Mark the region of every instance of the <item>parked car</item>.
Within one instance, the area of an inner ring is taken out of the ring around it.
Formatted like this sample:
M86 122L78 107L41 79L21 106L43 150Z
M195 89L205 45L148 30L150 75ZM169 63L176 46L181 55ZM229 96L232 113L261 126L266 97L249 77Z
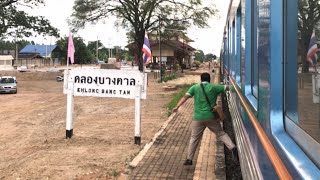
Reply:
M62 72L62 74L57 76L56 79L57 82L64 81L64 74Z
M27 66L19 66L21 67L17 67L17 70L20 72L24 72L28 71L28 70Z
M0 93L17 93L17 84L16 77L10 76L3 76L1 77L0 78Z
M98 64L106 64L106 62L102 60L98 60L97 63Z

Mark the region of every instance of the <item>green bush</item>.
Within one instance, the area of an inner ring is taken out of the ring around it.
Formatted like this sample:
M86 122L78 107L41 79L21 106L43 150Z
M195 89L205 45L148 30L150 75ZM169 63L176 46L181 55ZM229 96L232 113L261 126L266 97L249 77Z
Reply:
M176 79L177 77L175 73L171 74L170 74L164 77L163 81L166 82L170 80Z
M185 94L187 91L193 84L185 84L183 85L179 85L176 87L180 90L178 92L174 94L172 99L167 105L167 115L170 116L172 112L172 109L177 105L180 100Z
M173 66L173 70L176 71L178 71L180 69L180 65L178 64L174 64Z
M193 66L198 67L200 66L201 62L199 61L194 61L193 64Z

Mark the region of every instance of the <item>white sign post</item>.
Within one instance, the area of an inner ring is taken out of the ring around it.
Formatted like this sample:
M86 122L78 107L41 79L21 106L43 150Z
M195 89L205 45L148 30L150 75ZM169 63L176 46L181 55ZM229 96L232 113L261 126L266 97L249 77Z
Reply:
M74 82L72 80L72 76L70 79L68 78L63 81L67 81L67 91L66 89L67 95L67 114L66 119L67 117L66 124L66 137L67 139L72 137L73 133L73 115L74 105L73 90ZM67 77L70 77L70 72L69 70Z
M141 86L139 85L136 93L135 104L135 139L134 137L135 144L136 144L140 145L141 143Z
M67 103L66 134L66 138L71 138L73 134L72 118L73 110L73 96L84 96L107 97L115 97L124 98L135 99L135 143L140 145L141 139L141 99L146 99L146 92L147 76L140 72L136 71L124 71L120 70L100 69L73 69L69 70L68 77L64 79L66 86L64 86L64 93L67 94Z

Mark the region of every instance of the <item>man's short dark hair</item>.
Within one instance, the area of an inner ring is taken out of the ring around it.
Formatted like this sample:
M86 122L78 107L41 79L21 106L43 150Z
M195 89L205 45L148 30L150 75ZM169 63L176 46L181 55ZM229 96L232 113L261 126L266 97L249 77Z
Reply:
M206 82L210 82L210 74L208 73L202 73L201 76L201 82L208 81Z

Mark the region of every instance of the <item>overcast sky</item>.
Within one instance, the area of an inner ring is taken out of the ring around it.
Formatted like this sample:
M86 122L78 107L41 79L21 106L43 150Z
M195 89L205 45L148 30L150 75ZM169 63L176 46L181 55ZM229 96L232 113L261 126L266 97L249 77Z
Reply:
M228 8L229 4L229 0L204 0L210 2L216 4L217 8L219 11L219 18L213 17L209 20L210 28L203 29L193 28L188 31L188 36L195 41L195 42L190 45L205 52L205 54L209 53L213 53L219 55L220 48L222 40L223 30L226 20L226 15ZM107 47L116 46L120 46L124 47L127 43L126 32L122 29L118 29L114 27L114 19L109 19L102 23L102 22L96 25L89 25L84 29L79 31L76 35L83 37L86 42L90 41L94 41L98 39ZM60 30L60 35L64 36L68 35L69 29L66 19L71 16L74 0L45 0L46 5L32 10L30 13L34 15L42 15L49 19L52 25ZM56 40L55 38L45 37L39 36L34 39L30 39L40 44L53 44Z

